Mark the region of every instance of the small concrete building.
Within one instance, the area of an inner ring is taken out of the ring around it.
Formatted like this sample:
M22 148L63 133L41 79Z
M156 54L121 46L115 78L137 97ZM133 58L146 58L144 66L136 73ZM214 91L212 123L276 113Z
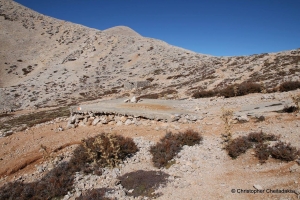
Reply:
M135 88L136 89L145 87L150 85L150 81L135 81L133 82L125 82L124 85L124 89L127 90L131 90Z

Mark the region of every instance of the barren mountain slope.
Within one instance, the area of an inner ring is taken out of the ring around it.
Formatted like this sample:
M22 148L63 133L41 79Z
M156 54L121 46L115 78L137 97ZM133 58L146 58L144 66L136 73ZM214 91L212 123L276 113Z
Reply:
M142 91L142 93L155 93L171 89L176 90L179 97L189 96L191 92L199 87L210 89L216 87L221 87L235 82L239 83L248 80L258 82L263 81L268 86L274 86L285 80L294 80L299 79L300 49L285 52L235 57L217 57L200 54L170 45L162 41L143 37L129 28L122 26L112 28L102 31L45 16L29 9L11 0L0 0L0 24L1 28L0 37L0 77L1 109L15 107L22 109L35 106L39 107L70 104L102 97L107 94L118 95L123 91L122 87L125 81L146 80L152 80L152 86Z

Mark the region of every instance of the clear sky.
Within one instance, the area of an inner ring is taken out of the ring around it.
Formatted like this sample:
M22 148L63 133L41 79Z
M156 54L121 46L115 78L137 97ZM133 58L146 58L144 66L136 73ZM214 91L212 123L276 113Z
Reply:
M218 56L248 55L262 53L275 52L300 48L300 0L15 0L19 3L36 11L49 16L83 25L101 30L120 25L128 26L143 36L162 40L170 44L194 51L200 53Z

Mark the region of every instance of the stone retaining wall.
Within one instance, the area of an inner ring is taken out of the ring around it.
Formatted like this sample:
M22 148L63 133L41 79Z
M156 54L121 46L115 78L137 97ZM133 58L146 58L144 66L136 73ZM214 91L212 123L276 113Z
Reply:
M148 81L137 81L133 82L125 82L124 85L124 89L126 90L130 90L134 88L136 89L144 87L149 86L150 82Z
M198 119L198 117L197 116L193 116L189 114L175 114L171 115L169 119L159 119L161 118L152 119L141 116L137 116L108 113L78 112L71 112L71 115L68 121L67 128L74 128L78 126L87 126L100 124L117 125L117 126L124 125L137 125L135 126L143 125L147 126L152 121L172 122L185 123L183 124L190 123L196 123Z

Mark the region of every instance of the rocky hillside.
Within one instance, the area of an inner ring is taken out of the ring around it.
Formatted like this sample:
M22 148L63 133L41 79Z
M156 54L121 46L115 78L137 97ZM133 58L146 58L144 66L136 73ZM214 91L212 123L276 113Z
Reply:
M197 53L170 45L162 41L150 38L143 37L128 27L120 26L101 31L42 15L11 0L0 0L0 41L1 45L0 52L0 109L40 107L73 104L78 102L100 98L106 95L117 96L124 95L123 85L125 81L150 80L152 85L140 92L144 94L150 94L162 92L177 93L180 98L190 96L192 91L199 88L211 89L245 81L264 82L267 87L273 87L287 80L299 80L300 70L300 49L276 53L268 53L248 56L226 57L216 57Z

